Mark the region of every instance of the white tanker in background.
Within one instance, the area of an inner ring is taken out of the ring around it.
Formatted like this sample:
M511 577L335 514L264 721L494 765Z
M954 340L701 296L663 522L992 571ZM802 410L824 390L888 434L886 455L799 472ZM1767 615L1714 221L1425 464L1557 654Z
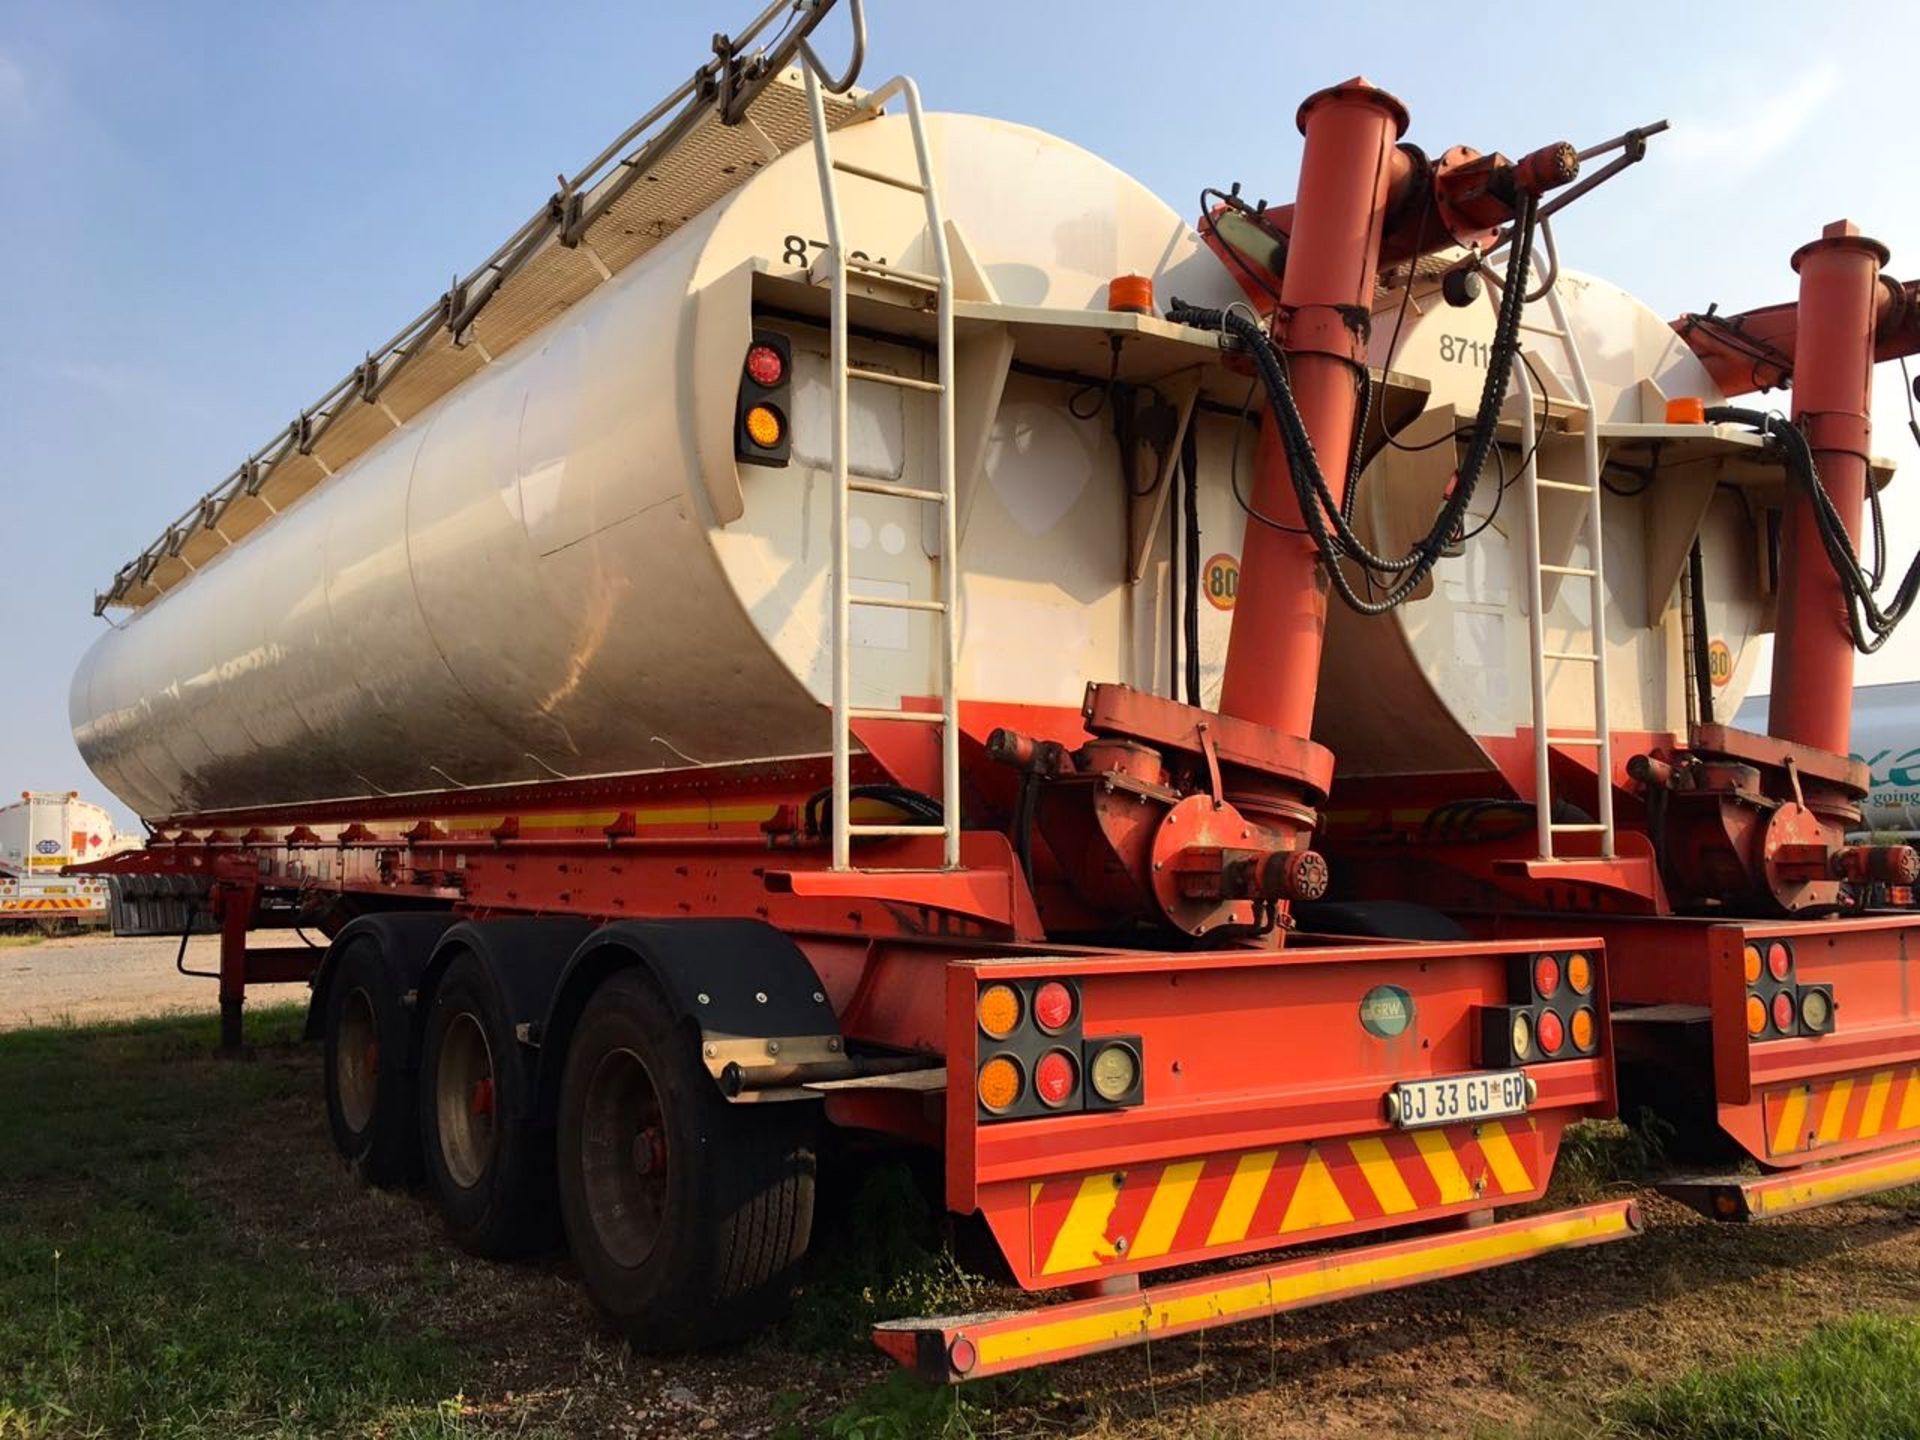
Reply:
M1862 829L1878 835L1920 836L1920 680L1855 687L1851 754L1870 768L1872 789L1862 807ZM1741 707L1734 723L1740 728L1761 732L1765 731L1768 696L1753 696Z
M80 800L77 792L22 792L18 801L0 807L0 930L39 929L46 932L105 925L109 917L109 881L100 877L64 875L67 865L100 860L139 845L137 838L117 834L111 816L100 806Z

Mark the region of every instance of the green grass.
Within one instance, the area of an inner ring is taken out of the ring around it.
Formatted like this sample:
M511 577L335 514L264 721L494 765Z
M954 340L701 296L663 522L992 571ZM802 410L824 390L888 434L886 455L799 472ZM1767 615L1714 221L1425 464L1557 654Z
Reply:
M24 948L37 945L43 942L46 937L36 932L24 933L0 933L0 950L15 948Z
M28 1030L0 1037L0 1440L133 1435L171 1437L335 1435L440 1436L464 1433L452 1346L411 1326L396 1306L342 1296L293 1254L243 1253L229 1222L195 1186L196 1166L252 1119L248 1111L309 1084L302 1071L271 1059L297 1040L302 1012L291 1008L250 1012L247 1034L261 1060L214 1059L216 1021L200 1019Z
M1696 1372L1666 1384L1626 1394L1608 1406L1611 1432L1638 1440L1911 1440L1920 1434L1920 1320L1864 1315L1816 1331L1796 1348L1782 1355L1752 1359L1725 1370Z

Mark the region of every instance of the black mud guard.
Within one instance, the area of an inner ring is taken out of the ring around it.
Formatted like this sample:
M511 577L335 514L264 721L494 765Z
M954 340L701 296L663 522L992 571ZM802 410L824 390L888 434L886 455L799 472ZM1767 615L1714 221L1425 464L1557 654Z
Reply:
M481 921L463 920L444 931L418 981L411 1028L416 1057L421 1051L433 992L448 967L462 954L472 954L488 971L500 995L519 1044L508 1047L508 1054L495 1057L495 1063L518 1067L525 1082L516 1092L540 1101L538 1047L545 1022L575 950L596 930L595 921L577 917L517 917Z
M638 964L650 974L672 1013L686 1028L706 1067L728 1099L813 1099L797 1089L756 1085L753 1071L841 1060L844 1054L837 1019L821 981L806 956L786 934L756 919L693 918L615 921L598 928L572 956L541 1035L543 1095L556 1097L568 1042L592 991L609 975Z
M393 971L397 991L403 996L415 990L440 938L459 918L450 912L391 912L367 915L352 920L334 935L312 981L309 1008L303 1034L308 1041L320 1038L338 955L355 940L372 938ZM404 1062L410 1066L414 1057L407 1056Z

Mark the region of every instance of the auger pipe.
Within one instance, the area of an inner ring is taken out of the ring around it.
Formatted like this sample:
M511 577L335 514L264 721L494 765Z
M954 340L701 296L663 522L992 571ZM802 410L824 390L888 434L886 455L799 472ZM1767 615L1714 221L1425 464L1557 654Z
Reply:
M1711 311L1684 313L1671 323L1728 398L1787 386L1792 382L1799 348L1800 303L1797 299L1723 317ZM1874 303L1873 356L1876 363L1920 354L1920 280L1901 281L1881 275Z
M1836 221L1794 255L1793 264L1800 277L1791 419L1806 433L1822 481L1857 550L1866 493L1871 442L1871 390L1880 302L1888 292L1878 281L1889 252L1879 242L1862 237L1852 222ZM1795 487L1787 496L1780 552L1778 628L1773 660L1768 729L1771 736L1843 756L1849 753L1855 649L1848 621L1848 599L1824 549L1812 497Z

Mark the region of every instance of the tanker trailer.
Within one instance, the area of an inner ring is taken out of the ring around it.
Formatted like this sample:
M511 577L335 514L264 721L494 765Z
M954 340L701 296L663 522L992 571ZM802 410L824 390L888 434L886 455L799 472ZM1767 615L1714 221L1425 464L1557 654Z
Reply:
M455 1240L482 1256L525 1249L556 1205L586 1288L639 1344L668 1348L744 1335L775 1313L810 1232L817 1138L832 1126L939 1156L948 1210L981 1221L1019 1284L1072 1297L1031 1311L891 1324L877 1343L934 1379L965 1379L1635 1234L1634 1201L1540 1210L1565 1125L1617 1108L1614 947L1656 933L1685 984L1736 981L1743 940L1839 922L1681 916L1613 743L1669 768L1763 741L1691 723L1693 640L1712 637L1736 686L1776 609L1725 483L1757 505L1787 493L1781 434L1758 435L1695 345L1622 291L1559 266L1544 215L1638 159L1652 128L1588 151L1552 143L1521 157L1404 144L1405 107L1359 78L1309 97L1298 200L1273 210L1216 192L1193 226L1118 169L1057 138L997 119L924 113L910 81L854 91L855 63L832 77L807 40L825 7L778 3L541 207L515 235L119 570L96 605L131 612L83 659L71 696L76 738L94 771L156 828L153 847L105 866L204 882L221 923L223 1032L237 1045L246 982L309 974L333 1140L371 1183L421 1173ZM1803 743L1790 754L1816 846L1850 779ZM259 917L292 904L331 938L323 957L248 944ZM1846 1032L1753 1044L1825 1077L1865 1054ZM1882 957L1854 989L1878 1027L1893 922L1847 915ZM1485 833L1492 814L1548 826L1544 858ZM1648 470L1644 495L1613 497L1600 482L1626 464ZM1589 635L1587 695L1552 675ZM1731 1055L1717 988L1700 1021ZM1236 1263L1169 1283L1148 1276L1209 1260ZM1888 1064L1920 1043L1875 1031Z

